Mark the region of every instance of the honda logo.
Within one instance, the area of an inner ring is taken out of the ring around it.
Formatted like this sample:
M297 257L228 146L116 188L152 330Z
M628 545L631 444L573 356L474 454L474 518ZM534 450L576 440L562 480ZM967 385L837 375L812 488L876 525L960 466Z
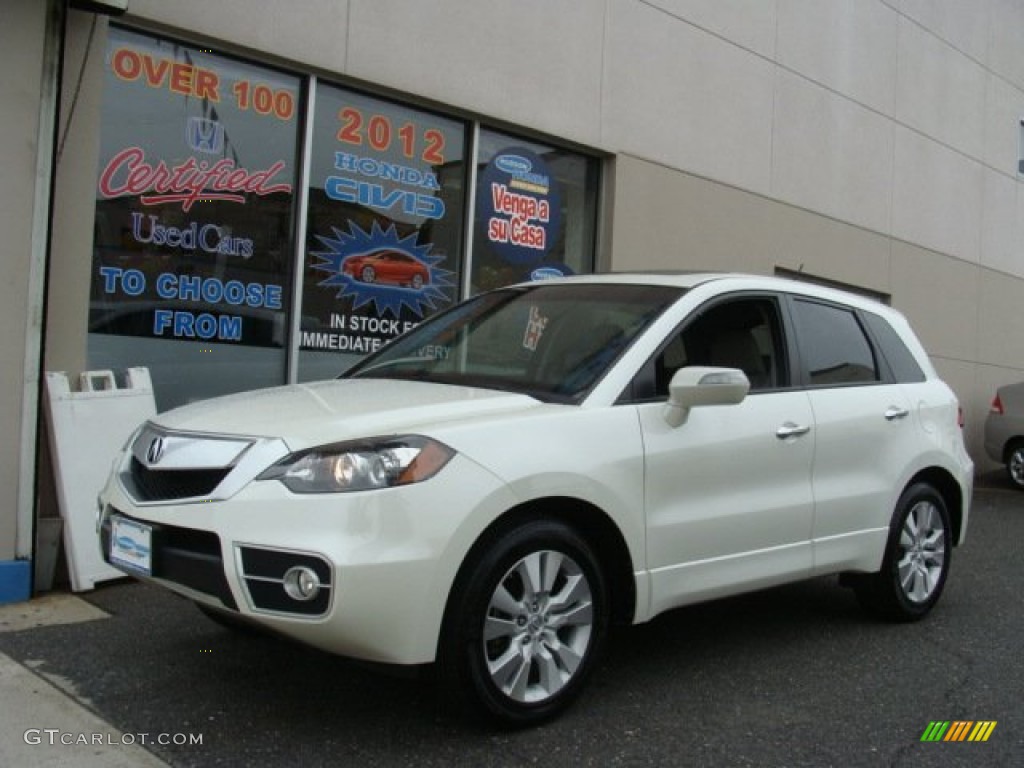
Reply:
M186 125L186 141L189 147L199 152L207 154L220 154L224 147L224 127L216 121L197 117L190 117Z
M164 454L165 447L163 438L159 436L155 436L151 441L147 450L146 457L148 465L155 465L160 461Z

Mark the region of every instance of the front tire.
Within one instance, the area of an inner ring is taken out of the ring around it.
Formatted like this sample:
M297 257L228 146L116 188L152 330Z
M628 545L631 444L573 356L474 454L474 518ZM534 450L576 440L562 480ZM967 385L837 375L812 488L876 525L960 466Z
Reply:
M937 603L942 593L950 566L951 536L948 510L942 496L931 486L925 483L916 483L905 490L896 505L882 567L879 572L859 579L854 585L858 599L867 610L890 620L909 622L923 618Z
M606 638L608 622L608 602L603 576L590 546L571 528L559 522L537 520L522 525L494 540L469 564L454 593L442 640L441 664L446 683L454 687L466 702L502 724L520 727L538 724L560 713L579 695Z

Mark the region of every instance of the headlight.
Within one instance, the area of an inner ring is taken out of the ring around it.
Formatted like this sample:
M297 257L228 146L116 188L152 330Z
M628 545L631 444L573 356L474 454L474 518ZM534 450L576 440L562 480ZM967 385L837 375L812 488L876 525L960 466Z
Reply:
M416 483L433 477L454 456L454 451L441 443L421 436L404 436L370 441L342 443L320 447L292 454L262 473L257 479L262 480L277 479L294 493L331 493L377 489Z

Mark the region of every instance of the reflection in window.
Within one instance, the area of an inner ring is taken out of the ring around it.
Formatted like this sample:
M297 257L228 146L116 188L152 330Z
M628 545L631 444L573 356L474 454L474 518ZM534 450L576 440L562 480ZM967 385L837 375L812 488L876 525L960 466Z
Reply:
M879 376L872 349L854 313L849 310L820 303L797 300L793 306L799 334L803 361L813 386L830 386L879 381Z

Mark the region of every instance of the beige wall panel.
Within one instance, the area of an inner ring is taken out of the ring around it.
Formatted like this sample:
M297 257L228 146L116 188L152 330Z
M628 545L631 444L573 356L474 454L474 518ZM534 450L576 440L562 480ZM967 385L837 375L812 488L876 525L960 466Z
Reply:
M1020 131L1020 122L1024 115L1024 92L997 75L989 74L987 78L985 140L984 162L996 170L1011 177L1017 177L1021 148Z
M94 224L99 142L98 136L106 44L106 20L100 20L88 56L86 51L93 15L71 11L68 18L65 57L65 75L75 87L65 87L62 92L60 139L63 149L58 157L54 190L54 217L51 246L45 369L67 371L71 376L85 369L89 304L93 252L91 236Z
M599 139L601 70L605 29L603 7L594 3L552 3L547 0L522 0L512 3L470 3L454 0L435 2L410 2L406 0L350 0L348 74L471 109L490 117L504 119L585 143L594 143Z
M894 128L891 121L819 85L781 69L777 73L773 139L772 193L774 197L883 233L888 232L890 223Z
M890 293L889 277L890 241L888 237L801 209L765 200L769 208L765 215L769 224L765 228L765 248L772 263L772 270L776 266L880 293Z
M0 30L0 43L6 74L0 81L0 104L4 105L0 124L0 165L5 171L0 177L0 258L0 321L4 330L0 337L0 368L3 372L3 386L0 390L0 433L5 437L0 444L0 561L13 560L16 554L17 513L20 483L32 481L20 467L20 444L25 386L26 340L29 309L28 299L36 168L39 103L46 11L46 4L33 0L4 0Z
M1023 311L1021 297L1024 293L1024 280L989 270L980 270L980 293L978 301L979 332L978 337L978 353L976 359L979 363L1001 367L1024 370L1024 335L1019 332Z
M655 6L680 19L685 20L699 27L768 58L774 58L776 47L776 0L764 0L754 3L749 0L647 0L648 4Z
M990 0L991 18L987 63L989 68L1008 80L1018 88L1024 90L1024 20L1024 5L1017 0Z
M984 176L982 163L970 159L907 128L896 126L895 133L892 233L894 237L969 261L978 262L980 258L982 204L984 193Z
M711 269L771 274L778 266L887 293L889 240L885 237L756 195L626 156L617 158L615 173L615 221L612 237L612 269Z
M1020 277L1024 277L1024 220L1024 211L1020 209L1021 185L1016 179L985 168L982 228L981 262L984 266Z
M990 27L992 15L991 0L886 0L892 4L898 6L903 13L954 47L981 62L986 62L988 54Z
M178 30L187 35L195 30L205 37L229 41L233 44L338 72L346 72L349 0L216 0L130 0L127 19L156 22Z
M901 122L977 160L984 158L986 113L985 96L988 75L982 66L908 19L903 18L900 23L895 117Z
M778 47L777 62L858 102L887 115L892 115L895 107L898 13L878 0L862 0L851 2L822 2L818 0L779 0Z
M695 269L732 270L764 273L772 268L763 245L769 207L763 198L626 155L620 155L615 162L614 185L614 223L611 234L611 269Z
M758 192L769 193L772 106L774 85L774 66L764 59L694 27L661 10L629 0L610 0L609 41L605 70L604 134L602 144L607 150L632 154Z
M891 278L892 304L907 316L930 355L962 360L974 360L977 352L979 284L979 268L975 265L946 257L905 243L894 241L892 245Z

